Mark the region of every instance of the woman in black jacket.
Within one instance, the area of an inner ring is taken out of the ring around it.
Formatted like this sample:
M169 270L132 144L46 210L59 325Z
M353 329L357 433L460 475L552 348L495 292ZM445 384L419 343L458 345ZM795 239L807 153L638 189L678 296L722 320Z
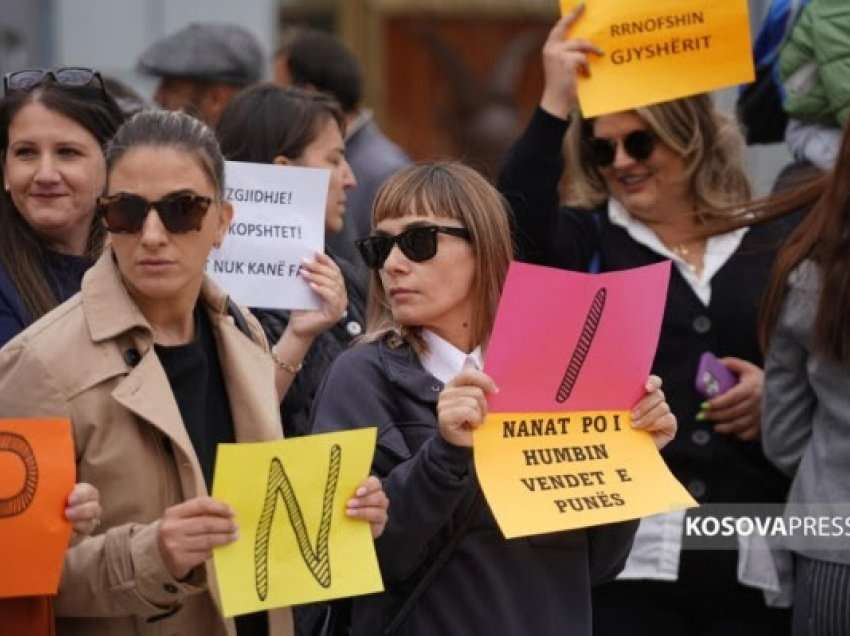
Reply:
M259 84L240 93L225 108L217 128L217 135L224 155L227 160L329 169L331 173L325 216L325 234L339 233L343 227L347 192L357 184L344 153L345 118L337 103L331 98L320 93L293 88L284 89L271 84ZM365 323L365 292L353 264L328 251L328 255L318 255L324 265L336 270L335 277L343 277L348 304L333 321L315 319L315 312L289 311L253 308L271 343L284 340L288 358L281 361L292 370L294 377L282 405L282 419L287 437L309 433L310 408L321 380L330 364L363 330Z
M505 202L475 170L452 162L412 166L391 177L380 190L373 211L373 235L357 244L372 271L366 341L341 354L332 365L317 396L313 414L314 432L378 426L378 443L372 470L381 477L393 507L385 532L376 544L386 592L353 600L352 629L354 636L392 633L409 635L532 634L536 636L590 635L590 586L612 578L620 570L630 547L636 523L630 522L511 540L504 539L482 495L472 465L472 432L486 416L486 394L496 390L491 379L480 370L512 252ZM672 437L676 426L656 379L649 380L647 396L640 402L635 426L651 431L660 446Z
M704 229L751 198L742 158L743 142L735 123L715 110L707 94L583 120L577 108L576 77L599 50L584 40L564 39L581 9L556 23L543 49L545 88L540 104L525 132L512 149L498 185L513 207L523 260L578 271L617 271L670 259L674 262L654 372L667 380L667 396L681 426L679 436L663 453L669 468L699 502L783 502L789 482L765 458L758 441L763 373L757 334L758 307L777 248L788 231L785 223L737 230L706 239ZM643 520L623 576L634 580L612 582L593 591L595 634L780 634L788 630L788 613L767 608L758 583L759 573L738 565L737 541L721 551L680 551L683 517L675 514ZM700 356L710 350L740 379L736 387L710 400L693 389ZM559 182L563 176L569 207L560 207Z

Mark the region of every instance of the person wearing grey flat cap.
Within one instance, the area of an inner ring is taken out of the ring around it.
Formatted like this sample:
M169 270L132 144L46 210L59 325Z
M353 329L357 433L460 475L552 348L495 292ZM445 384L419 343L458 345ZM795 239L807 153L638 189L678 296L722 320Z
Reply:
M184 28L153 43L139 58L138 67L140 72L161 78L153 98L156 103L167 110L183 110L214 127L226 105L237 92L260 79L264 68L264 54L256 37L242 27L223 23L192 23Z

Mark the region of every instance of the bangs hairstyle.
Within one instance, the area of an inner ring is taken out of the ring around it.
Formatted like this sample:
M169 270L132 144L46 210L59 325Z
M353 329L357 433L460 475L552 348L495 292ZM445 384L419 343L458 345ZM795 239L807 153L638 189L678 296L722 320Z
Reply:
M700 216L706 218L722 214L725 209L747 202L751 197L751 190L744 166L744 140L737 123L731 118L716 110L708 94L694 96L632 110L662 142L683 159L689 193ZM593 133L593 119L583 119L576 111L566 137L566 177L565 200L567 205L584 208L597 207L606 201L610 195L601 173L588 158L585 149L586 141Z
M473 343L485 347L490 335L504 282L513 253L508 215L510 211L505 200L483 176L471 168L457 162L437 162L410 166L397 173L385 182L377 194L373 209L372 229L383 220L411 215L453 219L460 222L471 234L470 242L475 260L475 269L472 283L473 309L471 328ZM378 271L372 270L368 304L366 341L378 340L391 331L398 333L420 353L426 349L418 327L401 326L394 321Z
M341 135L345 137L345 119L339 104L331 97L322 93L294 88L283 88L267 82L247 88L232 99L223 111L216 130L222 152L228 160L271 164L278 155L291 160L298 160L309 146L320 134L324 125L329 121L333 121L338 125Z
M67 118L89 132L103 148L121 124L123 115L112 97L97 85L71 86L56 83L48 78L30 91L15 91L5 96L0 103L0 147L5 165L5 156L8 150L10 126L18 113L29 104L37 103L52 112ZM59 304L43 265L47 246L25 220L15 206L8 191L3 186L0 190L0 263L7 271L33 322ZM105 231L101 223L91 222L84 256L93 261L99 256L105 241Z

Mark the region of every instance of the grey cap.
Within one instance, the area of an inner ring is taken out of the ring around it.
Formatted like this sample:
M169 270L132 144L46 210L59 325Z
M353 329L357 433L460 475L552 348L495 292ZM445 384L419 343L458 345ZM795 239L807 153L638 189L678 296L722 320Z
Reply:
M249 31L236 25L221 23L194 23L152 44L139 58L138 67L141 72L152 76L182 78L238 84L248 84L258 81L262 75L264 64L264 56L259 42Z

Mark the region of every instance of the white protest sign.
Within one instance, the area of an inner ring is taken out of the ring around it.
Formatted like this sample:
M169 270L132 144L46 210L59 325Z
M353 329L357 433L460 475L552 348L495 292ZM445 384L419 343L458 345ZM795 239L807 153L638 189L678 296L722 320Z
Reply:
M227 162L225 172L225 199L233 205L234 217L221 248L213 250L207 262L206 272L239 303L246 306L279 309L317 309L320 305L319 299L299 274L301 260L324 250L325 209L330 177L330 170L238 162Z

